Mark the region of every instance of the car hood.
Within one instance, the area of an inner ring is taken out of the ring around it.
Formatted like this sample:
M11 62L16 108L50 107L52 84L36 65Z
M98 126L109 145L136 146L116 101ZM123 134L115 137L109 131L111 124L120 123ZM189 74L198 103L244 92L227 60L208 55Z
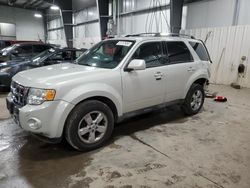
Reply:
M77 82L81 82L85 81L90 77L95 77L97 73L98 74L109 71L111 70L107 69L92 67L69 63L62 63L64 64L60 64L42 67L29 70L21 72L17 74L13 77L13 81L14 81L24 86L30 87L43 88L56 88L57 85L60 86L64 84L68 84L69 85L73 84Z

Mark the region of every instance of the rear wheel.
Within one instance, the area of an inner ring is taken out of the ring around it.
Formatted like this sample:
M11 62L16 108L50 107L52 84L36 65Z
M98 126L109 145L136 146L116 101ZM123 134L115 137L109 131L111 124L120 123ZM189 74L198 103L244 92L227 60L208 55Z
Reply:
M182 106L182 109L185 114L189 115L193 115L198 113L202 107L204 102L205 96L204 90L202 86L199 84L192 84L192 85L189 90L186 97L184 102Z
M113 114L109 107L105 104L99 101L95 100L86 101L81 103L75 107L69 116L65 126L65 135L66 139L71 146L76 149L82 151L86 151L95 149L102 146L110 137L113 131L114 125L114 119Z

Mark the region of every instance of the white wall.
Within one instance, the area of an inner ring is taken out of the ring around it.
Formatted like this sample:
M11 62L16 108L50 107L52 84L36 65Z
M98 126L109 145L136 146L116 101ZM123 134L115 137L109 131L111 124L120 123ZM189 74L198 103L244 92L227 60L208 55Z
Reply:
M216 27L231 26L233 25L234 15L236 4L236 0L207 0L209 1L205 1L187 4L187 12L186 25L186 29L204 28L211 27ZM249 25L250 23L250 10L249 12L250 6L250 1L248 0L239 0L239 4L238 19L236 19L236 25Z
M164 10L157 9L159 10L155 12L149 12L138 14L131 14L124 16L120 17L120 34L122 35L139 33L152 32L170 32L169 28L170 20L170 9ZM161 0L157 1L145 0L124 0L120 6L120 13L124 13L132 11L150 8L154 7L158 7L164 5L168 5L170 2L170 0ZM182 24L182 28L186 28L186 22L187 8L185 5L183 9Z
M44 25L43 18L35 18L34 15L35 11L28 10L26 9L22 9L4 6L0 6L0 22L8 23L12 23L16 25L16 39L19 40L34 40L36 41L40 39L44 41Z
M73 27L74 40L73 41L73 46L77 48L89 48L93 46L93 45L101 40L100 31L100 26L99 22L92 22L94 23L89 23ZM90 7L78 12L74 13L73 16L73 22L74 24L78 24L84 22L96 20L99 18L98 11L96 6L92 7Z
M250 10L249 12L250 8L250 0L240 0L239 14L238 18L237 22L238 20L238 25L250 25Z
M67 47L67 45L65 33L63 28L62 29L56 30L48 31L48 34L47 42L53 44L60 45L62 47ZM61 18L57 18L57 19L52 20L47 23L47 28L48 30L50 29L54 29L58 28L63 27L63 23L62 19Z

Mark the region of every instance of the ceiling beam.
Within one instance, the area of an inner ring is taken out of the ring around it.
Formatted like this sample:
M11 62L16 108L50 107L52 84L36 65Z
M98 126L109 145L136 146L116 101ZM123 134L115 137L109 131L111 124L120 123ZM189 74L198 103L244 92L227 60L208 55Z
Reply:
M171 29L170 27L172 33L179 33L179 32L181 28L182 16L182 12L184 1L185 0L170 0L170 25Z

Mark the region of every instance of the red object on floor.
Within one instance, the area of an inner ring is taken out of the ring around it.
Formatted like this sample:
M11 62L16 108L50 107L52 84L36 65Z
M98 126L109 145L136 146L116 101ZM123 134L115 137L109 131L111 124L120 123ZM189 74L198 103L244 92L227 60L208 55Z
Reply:
M221 102L226 102L227 100L227 98L222 96L216 96L214 100L214 101Z

